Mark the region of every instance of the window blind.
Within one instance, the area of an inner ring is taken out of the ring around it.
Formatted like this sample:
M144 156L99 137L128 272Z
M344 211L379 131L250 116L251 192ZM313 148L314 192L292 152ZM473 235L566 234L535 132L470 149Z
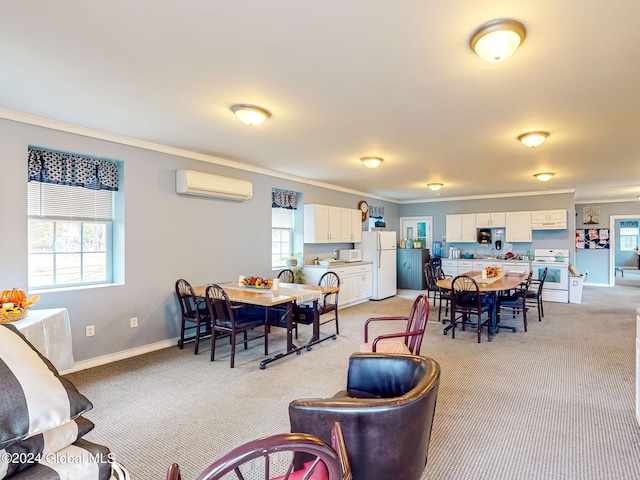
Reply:
M93 190L81 187L38 182L28 182L28 215L30 219L45 219L76 221L111 221L113 217L113 192L108 190Z

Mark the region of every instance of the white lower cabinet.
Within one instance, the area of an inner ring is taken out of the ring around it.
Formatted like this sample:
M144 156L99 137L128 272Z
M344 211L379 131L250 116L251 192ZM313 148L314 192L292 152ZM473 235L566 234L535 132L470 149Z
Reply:
M473 266L472 271L481 271L488 267L499 267L503 270L503 264L501 261L494 259L485 259L481 260L473 260L472 264Z
M341 283L338 304L340 309L344 307L353 305L367 301L371 297L373 287L372 282L373 272L371 263L358 263L354 265L341 265L333 267L328 267L306 266L304 270L308 284L317 284L324 273L331 271L336 273L340 279Z
M443 259L442 262L442 269L445 275L449 276L454 277L458 275L458 264L457 260L449 260Z

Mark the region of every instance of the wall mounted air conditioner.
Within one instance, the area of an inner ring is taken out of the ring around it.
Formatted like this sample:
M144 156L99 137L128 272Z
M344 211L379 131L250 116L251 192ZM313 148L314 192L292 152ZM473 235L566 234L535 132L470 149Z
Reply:
M195 171L182 169L176 171L176 192L179 194L217 198L239 201L244 201L252 199L253 187L252 182Z

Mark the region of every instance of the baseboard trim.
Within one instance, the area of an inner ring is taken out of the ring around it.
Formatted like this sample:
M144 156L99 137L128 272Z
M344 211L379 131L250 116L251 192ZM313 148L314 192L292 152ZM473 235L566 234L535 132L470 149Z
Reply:
M74 363L74 366L70 369L60 372L61 375L65 375L71 373L99 366L148 353L177 345L178 336L176 338L150 344L94 358Z

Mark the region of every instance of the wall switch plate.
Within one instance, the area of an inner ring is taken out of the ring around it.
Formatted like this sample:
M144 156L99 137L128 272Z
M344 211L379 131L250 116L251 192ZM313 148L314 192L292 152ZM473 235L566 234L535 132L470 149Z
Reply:
M138 317L131 317L130 320L130 326L131 328L135 328L138 327Z
M86 337L91 337L95 335L95 326L93 325L88 325L90 326L86 326L85 329Z

